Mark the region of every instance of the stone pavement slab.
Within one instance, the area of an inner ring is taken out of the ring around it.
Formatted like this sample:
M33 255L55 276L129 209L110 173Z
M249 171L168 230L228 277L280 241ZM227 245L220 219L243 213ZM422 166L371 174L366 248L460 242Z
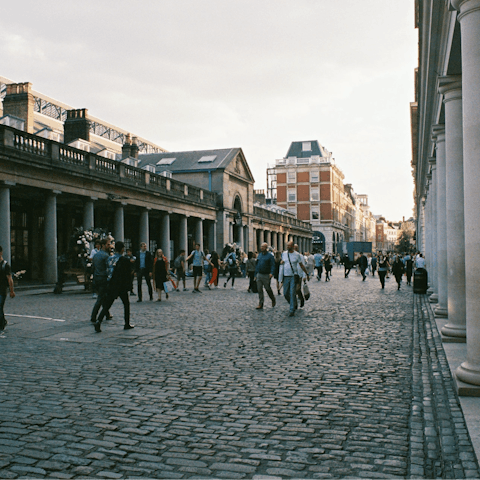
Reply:
M334 270L331 283L310 281L312 297L291 319L285 299L277 297L277 307L256 311L257 296L246 292L247 281L238 278L235 290L221 288L199 294L174 292L168 301L132 303L133 330L123 331L122 307L118 300L111 309L115 319L102 325L103 332L95 335L89 317L94 300L88 295L61 295L21 296L7 301L6 312L22 317L9 317L9 326L0 339L0 478L13 478L201 478L454 478L479 477L478 466L460 405L441 357L441 346L432 341L432 326L420 297L415 299L409 286L398 292L392 278L383 292L376 277L363 282L358 275L345 280L340 270Z

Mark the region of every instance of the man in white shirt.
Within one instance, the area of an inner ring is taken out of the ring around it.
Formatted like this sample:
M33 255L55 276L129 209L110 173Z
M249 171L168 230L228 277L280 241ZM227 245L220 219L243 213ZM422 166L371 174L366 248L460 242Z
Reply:
M296 307L296 282L295 284L296 276L299 281L298 272L300 267L305 273L309 281L309 276L304 264L303 256L294 250L294 242L290 241L287 245L287 251L282 253L282 263L279 281L283 279L284 297L290 304L290 311L289 316L294 316Z
M423 254L419 253L415 261L415 265L417 269L421 268L424 269L425 267L425 260L422 255Z

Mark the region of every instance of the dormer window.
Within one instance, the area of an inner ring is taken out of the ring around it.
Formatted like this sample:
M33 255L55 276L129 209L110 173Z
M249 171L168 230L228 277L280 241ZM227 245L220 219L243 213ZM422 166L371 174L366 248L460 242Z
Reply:
M311 146L311 142L302 142L302 151L310 151L312 150Z
M213 155L211 156L205 156L201 157L198 161L198 163L210 163L214 161L217 157L217 155Z
M90 143L84 140L80 139L76 139L68 144L70 146L83 151L90 152Z
M155 164L158 165L170 165L177 159L175 158L164 158L160 160Z

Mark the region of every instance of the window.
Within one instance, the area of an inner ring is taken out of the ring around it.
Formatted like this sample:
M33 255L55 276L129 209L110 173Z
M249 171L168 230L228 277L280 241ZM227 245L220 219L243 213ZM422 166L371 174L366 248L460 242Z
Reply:
M198 161L198 163L209 163L214 161L217 157L217 155L213 155L211 156L205 156L201 157Z
M312 172L310 173L311 183L318 183L319 181L319 173L317 172Z
M302 151L311 151L311 142L302 142Z
M170 165L177 159L175 158L164 158L157 162L157 165Z
M310 193L311 191L311 201L317 202L318 200L319 202L319 188L317 187L312 187Z
M318 210L312 210L311 212L311 216L312 220L319 220L319 214Z
M291 171L287 172L287 183L296 183L296 172L294 171Z
M296 200L296 189L294 188L288 188L288 202L295 202Z

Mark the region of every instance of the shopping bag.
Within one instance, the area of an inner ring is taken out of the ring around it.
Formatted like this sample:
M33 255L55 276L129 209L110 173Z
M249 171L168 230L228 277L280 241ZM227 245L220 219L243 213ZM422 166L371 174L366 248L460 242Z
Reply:
M310 297L310 291L308 286L305 282L303 288L303 293L305 300L308 300Z
M171 282L169 281L163 283L164 290L167 294L168 293L173 291L173 287Z

